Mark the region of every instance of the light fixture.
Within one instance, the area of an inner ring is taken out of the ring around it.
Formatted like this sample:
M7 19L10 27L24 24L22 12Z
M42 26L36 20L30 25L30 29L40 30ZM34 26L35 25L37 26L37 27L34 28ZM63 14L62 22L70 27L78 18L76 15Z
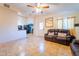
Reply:
M31 7L35 9L33 12L39 13L43 13L43 10L49 8L49 5L41 3L37 3L36 6L28 5L26 6Z
M37 7L34 9L36 9L36 13L43 13L44 8L49 8L48 5L39 3L37 3Z
M36 9L36 13L40 13L42 10L41 6L40 8L40 3L37 3L37 7L34 9Z

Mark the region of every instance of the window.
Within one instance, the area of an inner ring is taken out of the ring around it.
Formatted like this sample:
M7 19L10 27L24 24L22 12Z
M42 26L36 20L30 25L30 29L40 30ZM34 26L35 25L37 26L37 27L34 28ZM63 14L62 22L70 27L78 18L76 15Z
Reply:
M74 19L76 18L72 17L67 17L69 18L62 19L58 19L58 29L73 29L74 27Z
M68 29L73 29L74 27L74 17L69 17L68 20Z
M65 17L65 19L63 19L63 29L68 29L68 21Z
M62 22L63 24L62 19L60 20L59 18L58 23L58 29L62 29L62 24L63 26Z

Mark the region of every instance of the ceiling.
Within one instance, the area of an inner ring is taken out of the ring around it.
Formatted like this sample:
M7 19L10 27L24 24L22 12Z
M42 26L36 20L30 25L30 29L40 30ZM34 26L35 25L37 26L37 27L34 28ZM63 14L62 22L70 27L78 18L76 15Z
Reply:
M48 9L44 9L42 14L46 14L44 15L49 14L66 14L74 12L79 12L79 4L77 3L43 3L49 5L49 8ZM35 6L37 4L35 3L9 3L10 6L13 6L19 9L20 11L21 9L20 13L21 11L22 15L26 16L27 15L36 15L36 13L31 12L35 10L36 9L29 7L27 7L27 5L31 5Z

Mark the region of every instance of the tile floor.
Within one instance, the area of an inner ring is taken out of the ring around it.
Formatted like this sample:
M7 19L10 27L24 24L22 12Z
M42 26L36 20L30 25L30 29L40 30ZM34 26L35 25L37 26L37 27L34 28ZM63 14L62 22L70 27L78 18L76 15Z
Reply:
M0 45L0 56L72 56L72 54L69 46L62 45L57 43L51 42L44 40L44 37L35 36L31 35L27 35L29 36L26 38L21 39L9 42L1 44Z

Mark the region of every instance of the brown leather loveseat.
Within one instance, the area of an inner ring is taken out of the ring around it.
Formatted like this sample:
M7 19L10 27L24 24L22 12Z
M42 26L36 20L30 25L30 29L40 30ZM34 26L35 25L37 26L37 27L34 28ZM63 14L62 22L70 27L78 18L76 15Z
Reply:
M58 43L66 45L70 45L70 44L72 41L72 36L70 34L69 30L61 29L49 29L47 33L46 33L44 37L45 37L45 41L46 40Z

